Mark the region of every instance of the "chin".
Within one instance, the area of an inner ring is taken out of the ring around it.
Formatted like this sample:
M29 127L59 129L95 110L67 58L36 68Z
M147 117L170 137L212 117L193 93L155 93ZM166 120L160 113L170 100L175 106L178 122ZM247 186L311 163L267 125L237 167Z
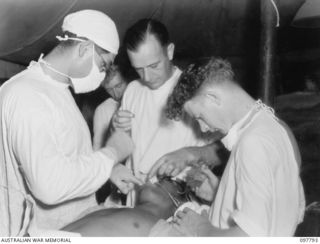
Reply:
M158 83L144 83L146 86L152 90L155 90L161 87L164 83L156 82Z

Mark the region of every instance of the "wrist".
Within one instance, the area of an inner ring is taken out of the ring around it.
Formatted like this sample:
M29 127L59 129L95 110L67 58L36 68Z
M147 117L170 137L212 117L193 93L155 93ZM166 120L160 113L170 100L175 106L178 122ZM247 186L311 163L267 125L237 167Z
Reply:
M108 146L109 147L105 147L99 150L110 159L113 161L113 165L116 165L114 164L118 163L118 154L116 149L112 147Z

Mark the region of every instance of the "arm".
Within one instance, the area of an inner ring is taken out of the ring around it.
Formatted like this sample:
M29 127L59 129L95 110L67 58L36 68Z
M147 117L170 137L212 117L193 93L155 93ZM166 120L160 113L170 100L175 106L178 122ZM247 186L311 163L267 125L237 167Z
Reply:
M205 164L210 166L210 168L220 165L222 162L219 156L219 151L224 149L220 142L214 142L210 144L200 147L189 147L183 148L165 155L158 160L151 169L149 175L149 179L157 174L162 175L167 175L176 176L187 167L195 165L198 166Z
M103 117L102 113L103 114L101 107L100 106L102 105L99 105L96 109L94 113L93 120L93 149L96 150L100 149L103 145L103 129L104 127L102 121L104 121ZM106 127L109 127L109 123L108 121Z
M220 229L215 227L211 224L209 220L209 215L205 211L200 215L188 208L186 208L182 211L178 212L174 218L174 222L173 227L183 234L187 236L216 237L241 237L248 236L248 234L242 230L239 226L235 225L227 229Z
M131 131L131 125L132 119L134 115L130 110L130 106L127 105L132 104L127 100L130 100L131 89L129 84L123 95L120 108L113 114L111 121L112 129L115 130L119 129L122 130L129 132Z
M204 228L204 230L200 232L198 236L209 237L248 237L248 234L243 231L239 226L232 227L228 229L220 229L215 227L211 225L206 228Z
M212 203L216 195L220 181L220 179L214 174L212 172L207 166L204 165L200 167L202 168L193 168L189 170L187 174L186 181L187 185L192 189L199 198L204 200L208 203Z
M109 99L100 104L96 109L94 113L93 122L93 146L94 150L97 150L103 147L106 141L107 135L109 131L110 124L112 117L117 110L118 108L118 103L113 100L113 99L109 98Z
M28 186L33 194L41 201L46 204L56 204L78 197L86 196L96 191L109 177L116 158L113 150L106 148L87 154L78 153L74 155L66 155L61 148L56 137L56 132L53 123L54 119L52 109L46 100L39 102L39 94L31 94L25 99L16 99L16 103L15 114L11 124L11 128L13 148L16 157L20 165L20 168Z

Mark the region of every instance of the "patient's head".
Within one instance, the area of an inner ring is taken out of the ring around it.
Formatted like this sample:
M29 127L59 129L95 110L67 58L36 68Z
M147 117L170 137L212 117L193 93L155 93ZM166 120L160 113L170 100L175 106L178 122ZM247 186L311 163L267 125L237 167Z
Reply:
M158 208L158 210L164 212L164 218L167 218L173 215L174 211L177 209L177 205L180 205L188 201L188 195L189 191L186 186L185 182L174 181L167 177L159 180L159 182L153 184L151 183L147 183L140 187L139 186L137 197L137 205L148 204L156 205Z

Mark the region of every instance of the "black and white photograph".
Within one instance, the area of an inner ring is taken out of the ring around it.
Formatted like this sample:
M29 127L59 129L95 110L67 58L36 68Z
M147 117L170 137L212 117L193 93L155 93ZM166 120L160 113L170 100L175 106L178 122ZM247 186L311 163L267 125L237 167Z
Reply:
M158 237L207 237L204 242L222 241L229 237L254 237L267 242L318 243L320 235L320 0L0 0L0 243L17 242L78 242L86 237L100 237L89 241L102 243L105 237L147 237L147 242ZM247 239L231 238L234 243ZM174 243L180 239L167 239Z

